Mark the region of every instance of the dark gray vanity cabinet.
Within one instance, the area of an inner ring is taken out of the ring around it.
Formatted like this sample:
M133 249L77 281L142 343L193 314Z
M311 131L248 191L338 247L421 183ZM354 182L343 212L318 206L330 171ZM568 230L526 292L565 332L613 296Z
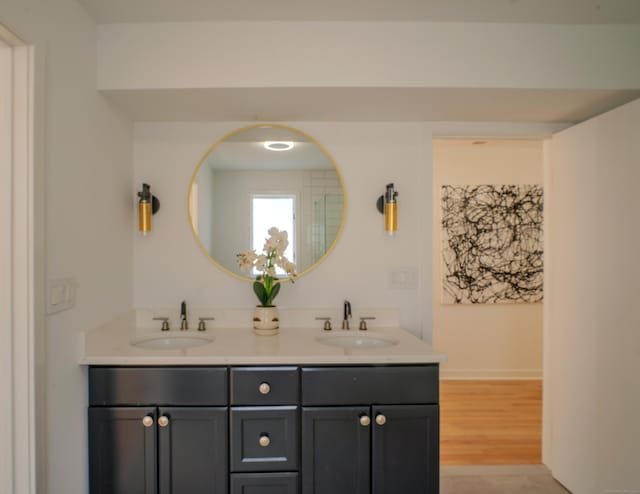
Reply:
M437 494L439 487L439 437L438 366L406 366L388 367L362 366L358 367L318 367L302 369L302 494L392 494L398 492L410 494Z
M89 372L89 458L91 494L438 494L439 453L438 365L341 365L336 366L164 367L90 367Z
M90 489L91 494L157 494L157 467L156 455L158 438L156 428L143 426L144 417L153 417L155 423L156 409L147 407L90 407L89 412L89 438L90 442L89 453Z
M306 494L370 494L370 484L371 466L370 455L371 437L370 428L360 424L360 418L370 416L369 407L304 407L302 414L302 431L303 445L302 464L302 492Z
M300 447L299 424L300 409L299 404L299 370L296 366L286 367L232 367L230 371L230 394L231 398L230 421L230 464L231 494L297 494L299 490L299 465Z
M439 492L439 416L438 405L387 405L372 407L372 445L371 449L372 467L372 494L385 494L395 492L422 494ZM385 423L380 426L378 422L378 417L385 417Z
M228 494L228 437L227 370L206 368L90 368L89 448L90 494Z

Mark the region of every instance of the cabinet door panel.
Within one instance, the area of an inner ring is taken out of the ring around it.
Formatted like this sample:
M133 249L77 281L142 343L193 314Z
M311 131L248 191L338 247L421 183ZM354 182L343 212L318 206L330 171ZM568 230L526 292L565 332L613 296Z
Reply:
M139 407L129 408L119 407L93 408L89 409L89 452L90 490L91 494L156 494L156 440L155 407ZM142 421L145 416L153 417L153 422L150 427L145 427Z
M360 416L369 415L369 407L304 407L302 414L302 490L303 494L369 494L370 486L370 441L371 425L363 426L360 422Z
M422 406L405 405L401 406L372 406L372 425L373 429L372 440L372 494L402 493L407 494L438 494L439 482L439 410L437 405L426 405ZM383 425L379 425L376 420L379 414L387 420Z
M146 405L197 406L227 406L227 369L219 367L90 367L89 372L89 402L91 406L142 406Z
M297 406L279 406L275 407L232 407L230 420L231 436L230 452L231 460L231 471L236 472L265 471L294 471L298 469L299 446L298 434L299 424L299 411Z
M226 494L228 465L227 448L227 407L204 407L200 408L184 407L164 407L159 410L159 417L168 417L168 425L162 427L160 420L158 429L159 455L159 494Z
M287 472L283 473L255 473L231 474L231 486L230 490L231 494L298 494L298 474L294 472Z
M367 405L376 403L397 404L421 404L438 403L439 384L438 379L438 367L434 365L422 366L413 365L409 366L351 366L329 367L304 367L301 371L302 402L303 406L342 405Z

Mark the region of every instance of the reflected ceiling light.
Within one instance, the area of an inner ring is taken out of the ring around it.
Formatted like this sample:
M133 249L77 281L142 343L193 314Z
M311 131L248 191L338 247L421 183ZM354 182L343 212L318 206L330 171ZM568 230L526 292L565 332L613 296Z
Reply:
M286 151L292 149L294 146L294 142L290 141L265 141L264 144L265 149L272 151Z

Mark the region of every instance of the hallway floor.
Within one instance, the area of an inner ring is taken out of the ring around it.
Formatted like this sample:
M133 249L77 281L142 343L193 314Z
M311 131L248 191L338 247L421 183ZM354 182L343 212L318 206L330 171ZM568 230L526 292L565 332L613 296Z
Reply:
M570 493L563 486L553 479L548 469L542 465L512 465L508 466L474 466L452 467L441 467L441 475L440 494L566 494Z
M450 380L442 380L440 384L441 449L440 453L441 465L453 466L470 465L541 465L542 399L542 382L538 380L468 380L464 381Z

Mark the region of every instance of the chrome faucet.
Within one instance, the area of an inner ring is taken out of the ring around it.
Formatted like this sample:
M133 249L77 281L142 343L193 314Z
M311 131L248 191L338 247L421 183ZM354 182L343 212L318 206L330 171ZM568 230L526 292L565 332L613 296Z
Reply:
M344 330L348 330L350 329L349 324L349 318L350 320L352 316L351 303L347 300L344 301L343 310L343 314L342 329Z
M189 329L188 326L187 314L186 301L182 301L181 306L180 321L180 330L184 331Z

